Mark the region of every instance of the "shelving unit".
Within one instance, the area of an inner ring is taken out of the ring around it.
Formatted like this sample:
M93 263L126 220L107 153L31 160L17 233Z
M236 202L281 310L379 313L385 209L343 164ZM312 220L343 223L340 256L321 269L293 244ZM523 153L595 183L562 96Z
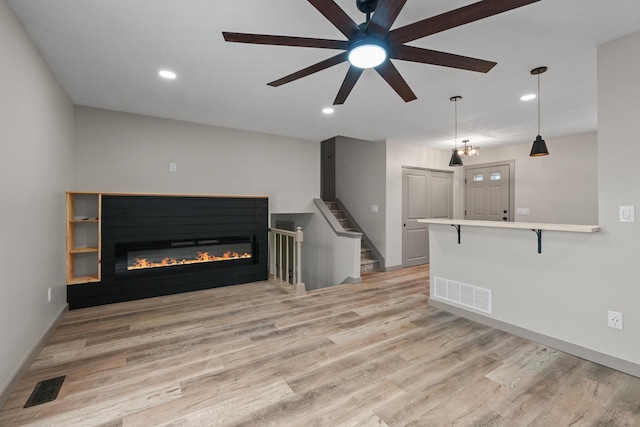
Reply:
M101 211L102 197L101 193L77 192L66 192L66 199L67 221L66 228L66 267L67 285L75 284L101 282Z

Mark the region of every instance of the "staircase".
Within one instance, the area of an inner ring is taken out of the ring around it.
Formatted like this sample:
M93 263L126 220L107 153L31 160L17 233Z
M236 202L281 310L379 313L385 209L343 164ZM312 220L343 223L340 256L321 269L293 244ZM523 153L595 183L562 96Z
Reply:
M361 241L360 273L364 273L376 271L379 269L379 261L374 256L370 248L367 247L365 242ZM345 231L358 232L362 232L362 230L357 229L348 219L343 211L339 209L336 202L330 201L325 201L326 204L340 224L341 224Z

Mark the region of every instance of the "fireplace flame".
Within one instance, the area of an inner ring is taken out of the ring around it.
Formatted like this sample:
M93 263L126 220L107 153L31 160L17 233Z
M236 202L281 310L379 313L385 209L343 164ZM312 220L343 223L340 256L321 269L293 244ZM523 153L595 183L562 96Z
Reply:
M152 268L170 266L196 264L201 263L222 261L242 259L246 259L251 258L251 254L246 252L241 254L237 252L227 251L221 255L214 255L207 252L198 252L196 258L192 259L185 259L179 260L167 257L158 262L154 262L150 261L145 258L135 258L135 263L127 267L127 270L134 270Z

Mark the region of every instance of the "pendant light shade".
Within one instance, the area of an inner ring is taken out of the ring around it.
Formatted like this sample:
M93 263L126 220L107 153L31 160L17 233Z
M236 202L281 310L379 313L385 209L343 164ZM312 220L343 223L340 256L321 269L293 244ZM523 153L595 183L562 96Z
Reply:
M549 154L545 141L541 138L540 131L540 74L541 74L547 71L547 67L542 66L531 70L531 75L537 75L538 81L538 92L537 96L538 104L538 135L533 143L530 155L532 157L545 156Z
M462 159L456 148L452 149L452 153L449 165L451 167L463 166Z
M463 166L462 159L458 151L457 146L457 101L463 98L460 96L455 96L450 98L450 102L454 102L455 125L454 130L454 150L453 148L449 166L454 167Z
M532 148L530 154L531 157L544 156L548 155L549 153L545 142L540 135L538 135L533 143Z

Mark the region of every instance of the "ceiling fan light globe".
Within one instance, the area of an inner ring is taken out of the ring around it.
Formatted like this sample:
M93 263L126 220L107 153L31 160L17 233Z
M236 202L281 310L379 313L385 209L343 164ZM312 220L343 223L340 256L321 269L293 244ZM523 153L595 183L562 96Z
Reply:
M387 52L385 48L378 44L369 42L355 45L349 52L348 59L351 65L356 67L365 69L368 68L373 68L383 63L387 58Z

